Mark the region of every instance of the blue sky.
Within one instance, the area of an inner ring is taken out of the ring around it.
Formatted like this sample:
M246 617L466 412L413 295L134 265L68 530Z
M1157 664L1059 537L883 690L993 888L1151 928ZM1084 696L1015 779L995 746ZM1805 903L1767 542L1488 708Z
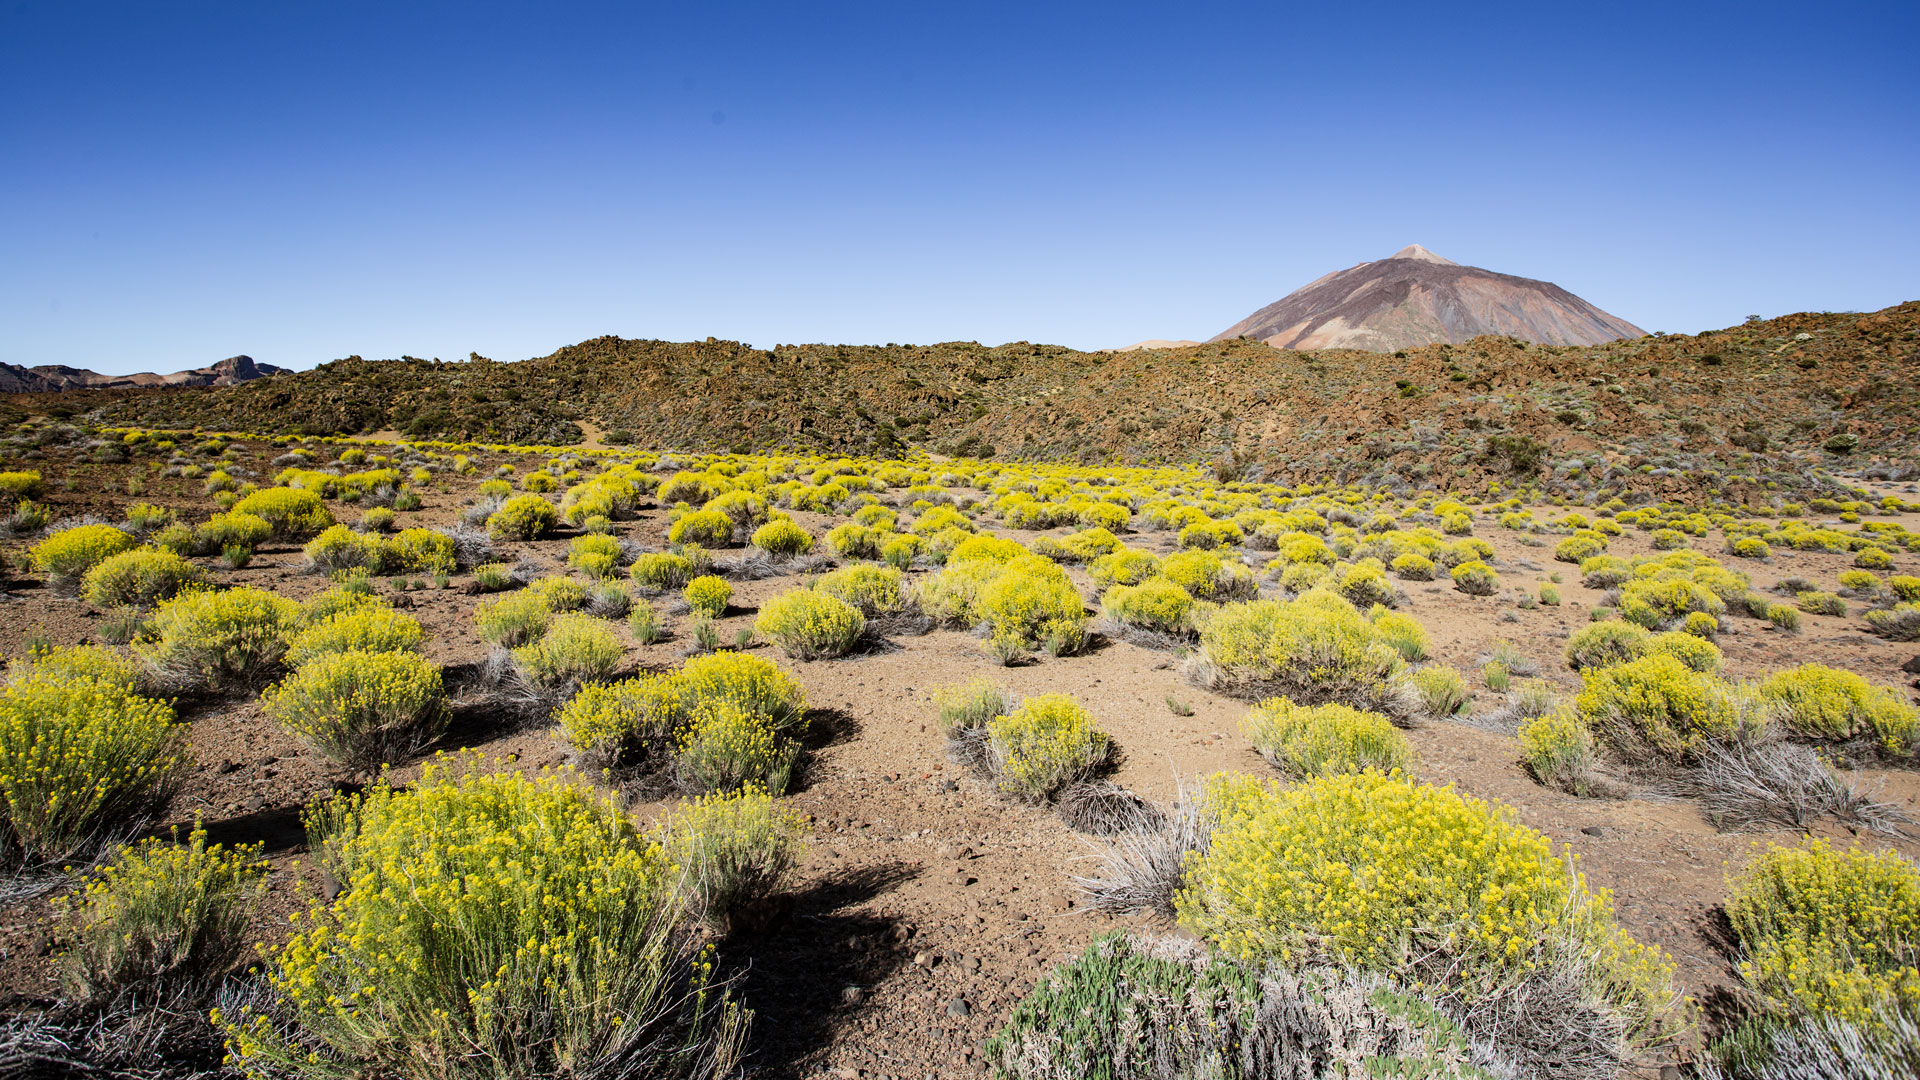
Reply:
M1094 349L1151 337L1205 337L1320 274L1420 243L1454 260L1551 280L1648 329L1689 332L1797 310L1875 309L1920 295L1920 67L1909 53L1920 16L1915 5L1413 5L418 4L0 3L0 361L169 372L236 354L297 368L345 355L525 358L595 335L785 342L1043 341Z

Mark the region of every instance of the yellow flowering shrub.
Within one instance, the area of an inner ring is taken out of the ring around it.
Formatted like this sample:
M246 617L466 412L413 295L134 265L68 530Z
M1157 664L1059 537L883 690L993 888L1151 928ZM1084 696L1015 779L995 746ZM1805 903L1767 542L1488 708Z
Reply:
M1857 674L1816 664L1808 664L1774 673L1761 683L1761 694L1782 707L1782 719L1797 735L1840 741L1869 740L1888 755L1905 755L1913 753L1920 724L1920 711L1908 702L1904 692L1894 687L1873 685Z
M1002 791L1032 802L1044 802L1069 783L1088 777L1106 761L1112 748L1109 737L1097 727L1088 711L1067 694L1045 694L1028 698L1011 712L987 722L989 767Z
M553 616L545 634L529 644L513 649L512 658L516 670L531 683L551 687L607 680L618 665L624 650L615 634L602 620L584 614L569 613Z
M1471 692L1466 677L1455 668L1440 663L1430 663L1412 670L1407 676L1406 685L1419 703L1420 709L1426 716L1437 719L1457 715L1468 705L1471 699Z
M1920 1010L1920 869L1894 851L1835 850L1821 838L1796 848L1771 847L1731 884L1726 910L1743 950L1739 970L1769 1012L1833 1017L1873 1025L1889 1007Z
M1423 626L1415 617L1376 605L1369 610L1368 617L1381 637L1395 648L1406 661L1416 662L1426 659L1431 653L1430 638Z
M262 696L265 714L327 759L367 773L375 771L382 765L399 762L437 739L447 724L440 668L410 651L332 651L312 656L290 676Z
M1160 558L1149 551L1123 547L1092 560L1088 568L1089 575L1097 588L1103 590L1115 585L1138 585L1160 574L1162 566Z
M789 519L781 518L760 526L751 535L751 544L777 558L790 558L810 551L814 545L814 536Z
M756 632L777 644L787 656L808 661L845 655L858 643L866 628L866 619L859 608L836 596L820 590L800 588L771 599L762 605L754 625Z
M688 659L675 675L675 689L685 710L690 711L701 703L711 701L731 701L747 711L764 717L776 732L797 734L805 729L805 695L799 683L773 662L747 653L722 652Z
M1462 592L1478 596L1490 596L1498 590L1500 582L1498 574L1483 561L1476 559L1460 563L1452 568L1450 575L1457 589Z
M673 813L662 827L667 858L681 873L680 891L691 914L717 929L723 929L726 918L749 903L776 895L786 882L803 849L804 818L781 807L768 791L750 784L736 790L704 796Z
M620 542L610 536L591 533L574 538L569 544L567 559L568 564L580 570L590 578L600 580L612 577L617 572L622 554Z
M540 595L530 592L521 592L502 596L478 605L474 613L475 623L481 638L490 643L510 648L521 646L536 640L545 634L553 616L552 610Z
M746 1016L710 983L712 958L691 945L674 888L678 879L660 844L642 837L613 803L565 775L483 774L455 759L431 763L408 791L377 784L362 795L335 799L312 810L307 821L322 862L343 887L337 898L298 917L293 937L271 953L269 976L280 1024L264 1012L217 1015L236 1065L254 1074L312 1078L381 1074L411 1080L491 1080L568 1074L574 1063L619 1059L638 1076L683 1076L705 1058L720 1075L730 1070L741 1050Z
M248 925L245 904L258 892L269 868L258 843L231 849L207 844L207 833L197 826L182 845L176 828L172 842L153 837L121 849L113 860L94 871L78 894L56 900L57 935L67 947L55 963L62 985L78 1001L105 1002L132 988L181 979L209 988L231 971L243 956Z
M1572 633L1565 650L1565 658L1569 667L1575 670L1606 667L1636 659L1649 652L1652 633L1637 624L1616 620L1606 620L1587 624Z
M190 549L178 554L212 554L234 547L255 548L273 535L273 526L268 522L255 514L235 511L211 515L207 520L192 529Z
M1756 737L1767 724L1771 708L1755 687L1726 683L1713 675L1693 670L1669 655L1649 655L1614 667L1582 670L1583 687L1573 704L1586 722L1600 731L1614 746L1633 755L1647 748L1656 756L1674 762L1692 761L1704 742L1743 740Z
M0 471L0 494L15 500L36 498L43 492L45 486L40 473L36 471Z
M35 569L48 574L52 585L64 588L77 584L86 573L110 557L138 547L140 541L114 525L92 524L65 529L45 538L30 549L29 555Z
M990 636L1001 637L1026 647L1044 643L1056 656L1076 652L1083 642L1085 614L1081 598L1059 565L1013 544L1020 553L1002 560L997 550L962 551L978 541L997 541L991 537L975 537L957 548L948 568L923 584L920 597L928 613L940 619L970 625L985 624Z
M303 554L310 568L327 573L364 567L369 573L380 573L382 569L382 543L380 537L360 533L345 525L333 525L316 536L303 547Z
M276 486L259 490L240 499L228 512L251 515L267 522L276 536L293 539L310 536L332 525L334 518L323 502L321 494L300 488Z
M1660 630L1686 618L1689 613L1700 612L1715 616L1726 613L1726 603L1708 587L1690 579L1643 579L1628 581L1621 589L1620 611L1623 619L1651 630Z
M1646 653L1650 655L1666 655L1678 660L1694 672L1717 673L1722 666L1724 655L1721 649L1711 641L1689 632L1674 630L1654 634L1646 639Z
M508 499L487 519L487 528L490 535L496 539L519 541L539 540L555 527L558 515L552 503L540 495L528 493Z
M1255 705L1242 720L1243 731L1267 760L1292 778L1374 769L1385 771L1406 768L1412 761L1412 746L1385 716L1331 703L1315 706L1299 706L1284 698L1272 698Z
M82 594L89 603L99 607L148 606L177 594L182 588L203 583L204 575L200 569L177 554L160 548L144 547L131 549L108 557L86 571L82 583Z
M859 523L847 522L828 530L825 538L828 548L843 558L869 560L879 558L888 534L884 530Z
M1593 989L1620 1010L1635 1033L1647 1034L1663 1020L1672 1000L1671 965L1657 948L1638 944L1615 924L1606 893L1591 893L1569 859L1554 856L1551 840L1513 821L1505 808L1398 776L1365 771L1313 778L1286 789L1254 786L1243 779L1208 782L1207 807L1219 820L1206 855L1190 855L1185 884L1175 899L1180 923L1234 957L1293 965L1326 961L1450 981L1470 995L1553 961L1557 945L1592 960Z
M587 602L588 594L586 587L580 582L570 577L556 575L539 579L527 586L526 595L536 598L551 611L557 613L577 610Z
M1521 723L1516 733L1522 749L1522 761L1530 773L1543 785L1583 796L1594 792L1594 771L1598 761L1593 736L1585 719L1574 708L1558 708Z
M455 549L451 538L434 530L425 528L408 528L382 541L381 546L381 573L451 573L456 567Z
M785 791L799 754L800 744L777 733L763 715L724 699L712 699L695 704L677 738L673 763L676 775L684 789L701 792L726 792L751 784L777 794Z
M1110 619L1125 625L1163 634L1184 634L1190 630L1190 614L1195 602L1191 594L1176 584L1164 578L1155 578L1134 586L1116 584L1108 589L1101 600L1103 613Z
M569 743L586 754L591 762L608 767L638 765L648 752L671 740L682 715L674 676L648 676L584 685L560 710L557 717L562 733Z
M122 680L53 671L29 674L0 690L0 815L4 815L7 846L37 862L52 862L84 854L102 833L139 822L169 792L184 758L186 729L175 724L171 705L139 696Z
M132 649L161 677L184 686L217 687L246 680L280 662L287 649L287 634L302 621L299 604L271 592L250 587L222 590L188 590L160 603Z
M1397 716L1405 708L1398 692L1398 678L1406 665L1394 641L1344 599L1325 590L1315 588L1293 601L1259 601L1221 606L1200 632L1200 652L1205 680L1225 693L1246 698L1282 696L1307 705L1332 701Z
M291 636L285 659L288 664L297 667L323 656L348 652L370 653L418 650L426 634L416 619L380 604L363 604L310 623Z
M683 591L683 597L696 615L717 618L724 614L732 598L732 586L725 579L712 575L704 575L691 580Z
M668 541L674 544L693 543L706 547L721 547L732 543L735 526L733 518L720 510L701 510L684 514L669 528Z
M21 681L33 676L46 676L58 679L77 676L110 682L131 692L136 686L142 672L140 664L116 651L100 645L83 644L72 646L31 650L26 657L8 663L6 673L8 681Z

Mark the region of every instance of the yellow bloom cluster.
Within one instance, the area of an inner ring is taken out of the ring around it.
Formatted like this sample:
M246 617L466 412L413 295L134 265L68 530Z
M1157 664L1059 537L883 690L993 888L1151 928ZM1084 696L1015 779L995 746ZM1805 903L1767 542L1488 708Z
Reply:
M1190 593L1169 579L1163 577L1148 580L1136 586L1113 585L1102 598L1103 613L1109 618L1124 624L1160 633L1177 634L1186 632L1190 627L1189 618L1195 602Z
M725 579L712 575L705 575L691 580L683 591L683 596L696 614L712 618L722 616L732 598L732 587Z
M610 536L598 534L587 534L570 541L567 561L591 578L601 580L613 577L617 573L623 553L619 541Z
M1695 671L1670 655L1654 654L1616 666L1582 670L1583 688L1574 702L1584 721L1603 730L1610 740L1623 747L1643 744L1670 761L1690 761L1708 739L1724 740L1756 736L1768 724L1772 708L1755 686L1727 683L1712 674Z
M488 531L495 539L526 541L539 539L551 531L557 522L558 516L552 504L538 494L524 494L507 500L487 520Z
M662 590L682 587L692 578L694 568L691 560L682 555L668 552L640 554L629 568L629 577L644 589Z
M278 536L293 538L312 535L332 525L334 521L331 513L322 502L323 493L297 487L275 486L245 496L231 508L229 512L249 514L266 521ZM344 479L320 473L330 484ZM283 483L276 478L276 485Z
M675 753L675 769L683 786L701 792L727 792L751 783L778 794L785 791L800 750L799 744L776 733L764 718L730 701L718 700L696 704L678 738Z
M1772 674L1760 684L1761 694L1782 706L1784 722L1799 735L1844 741L1870 737L1886 754L1897 755L1911 754L1916 748L1916 733L1920 728L1920 711L1906 701L1906 694L1894 687L1875 686L1857 674L1816 664L1809 664Z
M76 526L53 534L36 544L29 553L35 569L48 574L57 582L73 582L110 557L137 547L139 543L133 536L112 525L94 524Z
M1260 702L1242 719L1243 730L1266 759L1293 778L1375 769L1385 771L1407 768L1413 759L1412 747L1387 717L1334 703L1304 707L1280 697Z
M368 772L398 760L431 743L445 728L444 692L440 668L411 651L332 650L307 656L294 673L263 696L264 713L326 758Z
M1027 698L1009 713L987 722L990 768L1002 791L1035 802L1045 801L1069 783L1084 778L1105 761L1111 750L1111 740L1094 722L1090 713L1067 694L1045 694Z
M1891 1008L1920 1009L1920 869L1897 853L1834 849L1824 840L1814 840L1799 848L1770 847L1742 876L1731 882L1726 908L1745 955L1739 970L1769 1009L1790 1014L1829 1015L1857 1023L1874 1024Z
M248 676L279 661L286 652L288 632L301 624L300 606L269 591L242 587L224 590L189 590L159 604L143 636L132 644L135 652L155 669L193 685L210 686Z
M611 676L623 653L621 642L604 621L588 615L570 613L554 616L544 634L531 643L513 650L513 662L523 676L537 683L555 687L571 681L582 683L605 680Z
M1406 666L1396 640L1342 598L1324 589L1313 589L1291 602L1265 600L1225 606L1215 613L1201 632L1200 651L1218 686L1225 691L1255 698L1277 693L1304 704L1331 701L1392 713L1396 682Z
M182 761L185 736L167 703L141 697L111 669L104 677L60 669L58 662L8 684L0 694L0 811L11 841L37 860L53 861L82 853L101 831L139 817L152 794L165 789Z
M294 666L300 666L322 656L344 652L417 651L426 634L417 620L377 602L368 602L309 623L290 637L285 661Z
M972 625L985 623L991 636L1027 647L1044 644L1055 656L1074 653L1083 645L1085 614L1082 600L1063 569L1053 561L1027 552L1017 542L979 535L960 544L949 556L948 568L921 586L921 599L928 612L941 619Z
M201 583L205 577L197 567L176 553L155 546L130 549L105 558L84 573L82 594L90 604L100 607L147 606L176 594L183 587Z
M720 510L699 510L684 514L675 521L669 529L668 540L674 544L694 543L706 547L720 547L732 543L735 521L726 513Z
M585 687L561 709L558 718L563 733L571 744L608 765L638 765L659 754L675 752L687 744L689 727L699 716L733 710L767 733L769 742L780 752L804 726L805 700L800 684L770 661L744 653L723 652L692 658L677 671ZM738 725L744 721L729 717L727 722Z
M813 582L812 588L819 592L846 602L868 617L897 613L906 609L912 600L905 574L900 569L867 564L855 564L835 570L821 576Z
M866 628L866 619L859 608L836 596L816 589L799 588L780 595L763 604L755 621L755 631L778 645L787 656L808 661L844 655L856 645Z

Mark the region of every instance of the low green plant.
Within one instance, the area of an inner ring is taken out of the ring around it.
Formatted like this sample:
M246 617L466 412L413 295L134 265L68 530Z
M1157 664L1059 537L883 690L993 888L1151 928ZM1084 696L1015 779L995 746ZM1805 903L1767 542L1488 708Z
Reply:
M247 905L259 892L269 868L258 843L234 848L208 844L205 830L196 826L182 844L176 827L171 841L150 838L120 850L112 860L93 872L79 893L56 900L56 936L67 946L55 964L61 984L75 1000L104 1004L134 989L195 984L203 994L237 966L247 945Z
M483 593L499 592L513 587L515 581L512 567L504 563L492 562L476 566L473 571L474 587Z
M810 551L814 545L814 537L790 519L780 518L762 525L752 533L751 542L753 546L776 558L790 558Z
M1581 796L1592 795L1596 789L1596 768L1598 761L1595 743L1589 726L1579 713L1571 708L1558 708L1521 722L1516 734L1522 749L1522 762L1541 784Z
M787 656L806 661L843 656L857 645L865 631L867 621L860 609L835 596L814 589L800 588L778 596L763 604L754 624L754 631L778 645Z
M604 622L587 615L570 613L553 616L546 632L536 640L513 650L512 657L515 668L528 682L547 687L558 687L569 684L602 681L609 679L624 653L619 640Z
M525 645L536 640L546 633L554 614L542 597L530 592L521 592L500 597L476 606L474 618L480 637L489 643L509 648Z
M1834 616L1843 616L1847 614L1847 606L1841 598L1830 592L1819 590L1810 590L1796 593L1795 604L1800 611L1810 614Z
M269 591L243 587L224 590L187 590L159 604L142 635L131 644L134 652L165 682L184 687L214 689L251 681L278 665L286 653L288 633L301 623L300 606Z
M629 568L629 577L644 589L661 590L682 588L694 575L694 567L691 560L680 554L668 553L643 553L636 558Z
M1387 717L1331 703L1315 706L1301 706L1279 697L1258 703L1242 720L1243 729L1255 746L1270 763L1290 777L1298 778L1372 769L1384 771L1405 768L1412 762L1412 748Z
M683 515L677 519L669 529L668 539L671 544L697 544L703 547L723 547L732 543L735 526L733 519L724 512L717 510L698 510Z
M205 575L189 561L174 553L163 549L148 547L130 549L103 559L84 574L81 593L89 603L102 608L131 607L146 607L173 596L184 588L204 583Z
M1115 584L1101 598L1103 612L1108 618L1127 626L1162 634L1181 635L1191 630L1189 619L1195 601L1189 592L1166 578L1155 578L1136 585Z
M778 794L785 791L800 753L799 744L778 734L764 716L731 700L704 701L691 708L676 740L674 770L682 786L695 792L729 792L750 785Z
M1694 762L1706 741L1748 742L1757 738L1767 726L1772 708L1755 687L1727 683L1712 674L1695 671L1670 655L1652 654L1617 666L1582 670L1583 688L1574 703L1582 718L1629 758L1654 758L1671 763Z
M984 729L992 719L1010 713L1015 705L1007 689L990 679L978 678L967 683L938 689L934 695L936 713L943 732L951 735L958 731Z
M1420 702L1420 712L1435 719L1457 715L1466 708L1471 699L1471 691L1465 677L1457 670L1444 664L1432 663L1414 669L1407 678L1407 685Z
M725 930L729 918L752 903L780 894L803 850L804 819L782 808L767 791L750 785L737 790L705 796L674 813L663 826L665 855L682 873L680 889L689 912L715 930Z
M643 599L634 602L628 616L629 629L636 642L642 645L651 645L665 638L666 631L658 613L649 602Z
M229 509L230 513L250 515L268 523L276 537L297 539L313 535L334 524L333 516L315 492L299 488L276 487L262 489L246 496Z

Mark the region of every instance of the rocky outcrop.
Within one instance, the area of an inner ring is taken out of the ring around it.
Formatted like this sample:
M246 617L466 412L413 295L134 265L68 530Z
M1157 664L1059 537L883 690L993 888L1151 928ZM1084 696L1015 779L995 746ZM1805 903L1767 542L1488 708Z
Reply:
M111 376L63 365L41 365L30 367L12 364L0 364L0 393L44 393L83 389L126 389L162 386L202 387L235 385L289 370L260 363L245 355L237 355L208 366L164 375L144 372L121 376Z

